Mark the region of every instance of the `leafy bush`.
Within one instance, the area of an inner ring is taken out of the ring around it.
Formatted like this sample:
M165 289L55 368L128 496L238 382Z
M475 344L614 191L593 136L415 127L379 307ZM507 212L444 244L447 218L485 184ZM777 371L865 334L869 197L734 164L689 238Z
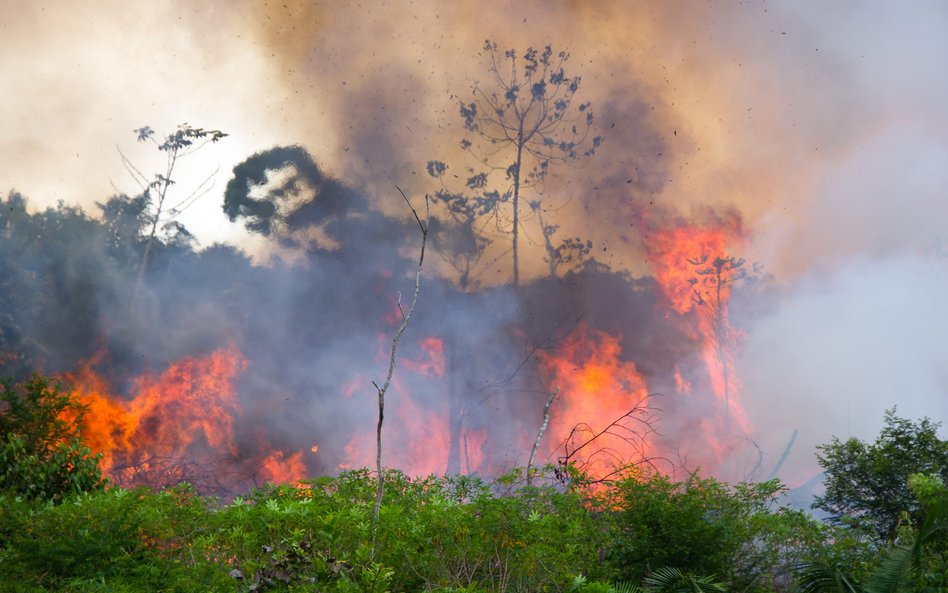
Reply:
M852 529L818 523L804 513L775 505L782 488L777 482L731 485L694 476L679 484L663 476L631 476L593 490L540 477L529 487L519 471L489 482L471 476L410 478L395 470L387 473L388 486L377 529L371 527L376 479L368 469L315 479L294 487L268 485L227 504L199 495L188 484L158 492L112 488L54 500L0 494L0 592L166 591L176 593L218 592L383 592L420 591L499 593L535 591L593 593L681 590L797 591L793 566L842 567L853 583L868 582L883 560L909 558L914 571L910 576L918 591L937 591L944 586L945 487L933 476L914 476L911 483L926 508L926 524L904 523L902 540L881 558L866 540L849 540Z
M564 590L579 567L596 571L599 538L594 519L577 495L549 489L518 488L503 496L496 495L488 483L469 477L411 479L396 470L386 473L386 495L373 543L371 520L375 481L367 469L307 482L303 488L267 487L212 514L210 531L196 543L202 553L235 567L248 590L339 590L407 591L426 590L506 591Z
M943 483L948 481L948 441L940 439L937 432L940 425L926 418L916 422L897 417L893 408L885 413L883 430L873 443L869 443L853 438L843 441L834 437L830 443L818 446L818 459L826 474L824 495L816 497L813 507L827 512L834 521L859 528L874 529L880 546L894 538L904 514L916 523L920 522L923 514L922 505L910 488L909 475L922 474L938 477Z
M0 384L0 491L35 499L47 499L57 501L70 494L101 490L105 485L98 466L98 458L81 441L80 428L84 408L74 395L62 391L60 385L52 384L42 375L35 374L31 379L16 387L9 380Z
M731 486L713 479L692 475L686 481L677 483L662 475L632 476L619 481L611 494L614 510L607 557L616 578L640 583L669 568L698 579L719 579L729 584L732 589L746 591L773 591L788 586L793 577L787 567L804 556L809 547L820 544L825 536L821 526L804 513L781 507L773 508L784 487L777 481Z
M206 502L184 486L155 495L145 490L111 489L107 491L82 494L55 505L49 502L31 504L7 498L2 506L12 505L17 508L15 512L0 514L0 581L11 587L0 591L44 590L57 591L169 591L187 593L229 588L233 585L220 568L203 557L194 555L189 543L206 527L209 512Z

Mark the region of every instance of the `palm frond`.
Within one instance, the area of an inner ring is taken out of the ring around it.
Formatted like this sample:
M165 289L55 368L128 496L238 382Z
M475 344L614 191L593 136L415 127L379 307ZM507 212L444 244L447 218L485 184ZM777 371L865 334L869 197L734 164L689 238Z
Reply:
M806 563L795 566L795 570L798 580L799 593L865 593L860 585L847 575L837 568L821 563Z
M635 583L628 581L620 581L613 584L612 593L645 593L644 589Z
M664 567L654 571L643 580L647 590L656 593L727 593L724 585L716 581L715 576L697 576L690 573L686 573L677 568L671 567Z
M878 566L873 572L866 588L869 593L900 593L907 590L912 580L917 547L914 541L891 547L885 555Z

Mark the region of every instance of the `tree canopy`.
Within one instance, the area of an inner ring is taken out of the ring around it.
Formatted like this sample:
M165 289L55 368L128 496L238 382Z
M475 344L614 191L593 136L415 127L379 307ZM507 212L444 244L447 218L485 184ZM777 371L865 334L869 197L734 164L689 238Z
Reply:
M940 439L937 432L940 424L925 418L917 422L898 417L894 408L886 412L883 428L874 442L870 443L853 438L842 441L834 437L830 443L819 446L817 457L826 474L824 495L816 497L813 507L828 512L833 521L846 523L872 530L881 542L893 539L903 517L917 524L922 520L922 505L910 488L909 478L915 473L938 477L943 483L948 483L948 441Z

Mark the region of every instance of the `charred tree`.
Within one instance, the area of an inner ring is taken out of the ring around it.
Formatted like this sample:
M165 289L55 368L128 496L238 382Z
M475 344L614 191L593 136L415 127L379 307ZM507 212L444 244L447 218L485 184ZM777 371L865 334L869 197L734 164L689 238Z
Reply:
M689 263L696 267L692 300L697 305L711 308L716 354L721 368L726 417L730 417L730 407L729 364L727 358L726 345L729 339L729 328L726 308L727 302L726 286L747 278L748 274L744 267L745 259L730 257L717 257L712 260L706 255L693 259L688 259Z
M531 472L533 463L540 443L549 423L550 412L550 408L559 391L559 388L554 388L550 394L545 404L543 411L543 419L539 430L530 454L526 468L526 478L527 486L532 486L532 476Z

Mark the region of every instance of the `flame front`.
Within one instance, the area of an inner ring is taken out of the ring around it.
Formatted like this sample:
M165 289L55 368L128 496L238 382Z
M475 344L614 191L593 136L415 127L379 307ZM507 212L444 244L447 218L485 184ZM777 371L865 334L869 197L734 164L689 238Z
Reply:
M202 459L232 457L237 453L234 431L234 418L241 410L233 384L246 365L246 360L235 347L218 349L206 357L185 358L174 363L158 376L145 375L134 380L131 399L123 399L111 394L106 381L93 370L97 360L84 363L79 370L62 377L88 409L83 419L83 434L90 447L103 455L102 464L104 472L111 475L119 468L145 463L153 463L155 459Z
M591 329L583 322L563 340L561 347L539 354L541 371L548 378L549 390L558 389L558 397L551 408L547 450L564 461L571 461L594 478L605 478L622 465L647 461L653 455L653 446L649 439L653 429L648 408L648 394L646 384L633 362L622 360L622 349L618 338L607 333Z
M714 464L719 463L728 451L721 441L737 432L749 435L751 426L740 398L740 383L735 370L733 348L740 336L729 324L728 304L734 283L745 278L744 261L729 256L729 249L742 238L742 232L737 221L725 221L703 225L683 225L654 232L647 246L647 255L657 283L673 312L690 321L690 331L701 346L701 358L707 373L706 379L718 404L710 414L701 419L699 425L705 445L715 451ZM683 378L679 369L674 377L681 396L696 396L692 382Z

